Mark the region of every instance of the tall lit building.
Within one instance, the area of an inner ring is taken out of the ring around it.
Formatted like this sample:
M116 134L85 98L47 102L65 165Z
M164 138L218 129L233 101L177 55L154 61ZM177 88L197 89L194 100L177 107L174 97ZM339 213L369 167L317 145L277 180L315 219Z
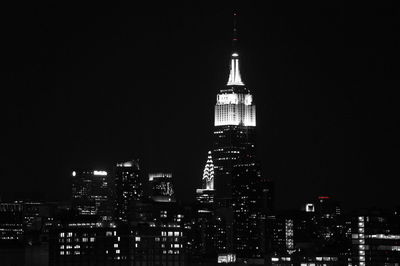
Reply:
M107 177L108 173L102 170L77 170L72 172L72 206L79 211L80 214L85 215L95 215L106 216L107 212L107 207L109 196L109 189Z
M241 78L239 66L239 53L237 47L237 40L236 27L234 27L233 46L231 57L230 72L227 84L221 89L217 95L217 102L215 106L214 133L214 140L213 153L215 172L215 181L216 197L220 200L232 198L232 174L233 168L238 162L240 156L249 156L254 157L255 145L255 138L254 134L256 123L255 105L253 103L253 98L250 90L246 87Z
M261 224L266 211L265 206L265 201L269 196L263 194L271 191L262 180L260 168L256 158L255 143L256 112L252 94L243 81L241 77L239 63L239 53L237 45L238 40L236 26L236 14L234 14L234 25L229 77L227 83L218 93L215 107L214 132L214 142L213 151L216 198L217 205L222 208L230 209L233 216L232 224L227 224L226 228L232 228L228 242L228 247L235 253L238 258L262 260L263 245L262 238L263 233ZM225 219L229 222L229 214Z
M129 217L129 211L131 206L134 201L138 201L143 199L143 179L138 160L133 160L126 162L117 164L115 175L115 194L116 200L115 213L115 217L117 221L127 222Z

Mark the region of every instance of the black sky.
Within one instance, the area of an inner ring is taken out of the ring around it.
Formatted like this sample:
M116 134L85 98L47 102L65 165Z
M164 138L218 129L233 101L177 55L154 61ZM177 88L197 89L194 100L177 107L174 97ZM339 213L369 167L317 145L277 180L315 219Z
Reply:
M213 112L217 91L227 82L233 7L222 3L206 5L195 4L143 7L118 3L108 4L53 4L43 2L2 7L1 51L2 79L1 102L0 195L6 199L31 196L49 199L67 199L70 192L69 179L73 168L110 168L117 162L140 156L147 171L173 171L179 197L187 201L193 198L194 190L199 184L207 153L212 144ZM321 194L328 194L350 207L378 205L389 206L399 203L398 183L399 111L396 93L399 88L399 47L400 22L399 9L389 6L382 7L337 5L333 6L290 5L248 2L238 6L242 77L254 95L257 107L258 150L264 173L276 182L278 208L294 207Z

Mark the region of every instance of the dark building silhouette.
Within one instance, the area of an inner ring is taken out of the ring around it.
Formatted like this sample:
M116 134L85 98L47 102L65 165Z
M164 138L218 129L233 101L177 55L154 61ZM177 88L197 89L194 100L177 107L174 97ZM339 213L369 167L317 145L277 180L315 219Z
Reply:
M186 246L185 244L184 229L179 223L148 222L146 223L137 223L132 229L132 235L130 238L130 257L131 265L145 266L148 265L174 265L179 266L186 265Z
M184 265L187 261L187 235L191 228L189 223L185 226L186 212L184 207L179 203L172 201L157 201L147 200L145 201L136 201L132 206L132 211L129 219L130 241L130 257L131 265Z
M0 203L0 247L7 246L13 246L22 245L24 240L24 233L25 229L23 211L23 203Z
M48 237L49 231L54 225L54 212L56 208L56 204L52 203L38 202L27 201L29 202L23 202L23 211L25 234L25 243L28 243L28 245L33 245L48 241Z
M115 217L117 221L126 222L128 221L129 214L132 203L143 199L143 179L141 170L139 164L139 160L134 160L126 162L117 164L115 172Z
M272 263L266 265L346 265L344 258L343 253L338 250L338 246L331 246L327 247L324 242L319 240L316 233L315 213L296 210L294 211L280 211L272 215L267 216L265 241L266 243L266 251L267 263Z
M72 207L78 210L80 214L85 215L98 215L102 216L106 218L108 214L109 209L110 191L109 192L108 174L106 171L100 170L77 170L72 172Z
M345 247L345 243L346 234L349 230L349 226L345 217L343 217L341 208L339 202L333 199L329 196L319 196L314 204L315 208L314 217L314 222L315 226L314 229L316 238L316 242L321 249L325 249L326 252L331 251L331 253L348 252L344 249Z
M263 239L263 224L265 223L266 209L263 209L264 204L263 188L261 185L261 179L262 179L259 167L255 162L253 158L246 156L239 161L241 162L234 166L233 173L233 195L232 199L233 217L233 248L238 258L262 258L264 250Z

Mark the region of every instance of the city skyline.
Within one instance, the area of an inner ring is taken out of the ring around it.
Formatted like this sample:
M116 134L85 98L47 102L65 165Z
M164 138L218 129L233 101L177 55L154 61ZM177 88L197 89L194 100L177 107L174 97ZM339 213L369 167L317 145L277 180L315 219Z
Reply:
M140 158L148 172L167 171L173 173L178 197L186 201L194 200L195 189L200 187L205 158L212 142L213 107L216 94L226 82L230 54L231 8L219 7L213 11L188 9L182 13L172 8L164 14L127 15L119 5L108 13L100 6L100 15L93 15L94 22L83 15L72 25L41 12L44 21L49 16L57 22L50 29L55 30L60 26L64 31L49 37L36 23L27 27L40 37L29 48L41 52L25 57L31 50L24 52L16 58L23 62L21 71L10 71L10 82L14 81L23 89L9 92L10 101L5 104L5 150L2 156L5 185L0 194L8 199L19 193L29 196L27 189L33 186L34 190L50 199L68 198L67 188L72 170L77 168L110 169L119 161ZM311 18L305 19L297 25L291 16L280 16L272 10L265 14L250 5L238 10L241 41L241 66L242 76L255 96L257 107L257 148L264 176L271 178L276 184L276 205L285 208L298 208L298 202L305 202L319 195L329 195L351 207L378 205L388 207L398 202L391 202L394 189L389 184L396 184L395 175L388 176L395 167L395 158L389 156L395 144L394 129L388 122L396 119L392 111L394 104L388 94L375 95L372 85L385 84L389 87L396 85L393 65L394 49L372 57L371 69L356 60L362 58L370 46L355 47L362 42L343 36L360 24L354 20L347 29L348 20L341 10L328 10L329 16L320 15L321 26L314 24ZM49 51L45 41L62 42ZM371 36L381 36L378 27L370 31ZM137 24L140 20L151 24L138 29ZM375 40L371 45L381 49L384 45ZM15 189L21 181L29 185L25 188ZM362 69L354 70L345 63L350 62ZM356 41L347 48L346 38ZM369 71L377 76L369 76L370 84L365 76ZM122 13L127 18L112 21ZM323 33L317 31L327 26L331 27ZM56 186L55 193L48 193L49 188ZM15 47L7 61L19 50ZM375 190L388 190L374 196ZM134 25L138 31L128 31ZM375 109L370 102L376 99ZM16 36L21 42L25 37ZM165 18L166 24L159 24Z

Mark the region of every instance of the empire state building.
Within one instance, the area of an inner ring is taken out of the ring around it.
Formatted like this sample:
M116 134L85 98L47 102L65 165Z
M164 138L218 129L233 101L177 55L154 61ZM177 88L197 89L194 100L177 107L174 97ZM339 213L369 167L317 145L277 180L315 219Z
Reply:
M217 207L227 210L233 215L226 215L228 238L228 249L232 251L240 258L249 258L258 259L262 257L264 246L262 242L263 226L263 220L271 205L271 189L269 181L262 177L259 164L256 158L255 139L256 117L256 108L253 102L253 96L242 80L240 71L237 31L234 22L233 44L230 62L229 78L225 86L218 93L215 108L214 133L214 142L212 155L214 164L214 178L215 200Z
M255 157L255 144L256 108L253 102L253 97L250 91L241 79L239 59L239 52L237 48L237 42L238 40L235 25L233 35L229 77L226 85L221 89L217 95L217 101L215 106L214 133L214 140L213 153L215 172L215 179L216 199L222 201L232 199L232 171L242 157L250 159Z

